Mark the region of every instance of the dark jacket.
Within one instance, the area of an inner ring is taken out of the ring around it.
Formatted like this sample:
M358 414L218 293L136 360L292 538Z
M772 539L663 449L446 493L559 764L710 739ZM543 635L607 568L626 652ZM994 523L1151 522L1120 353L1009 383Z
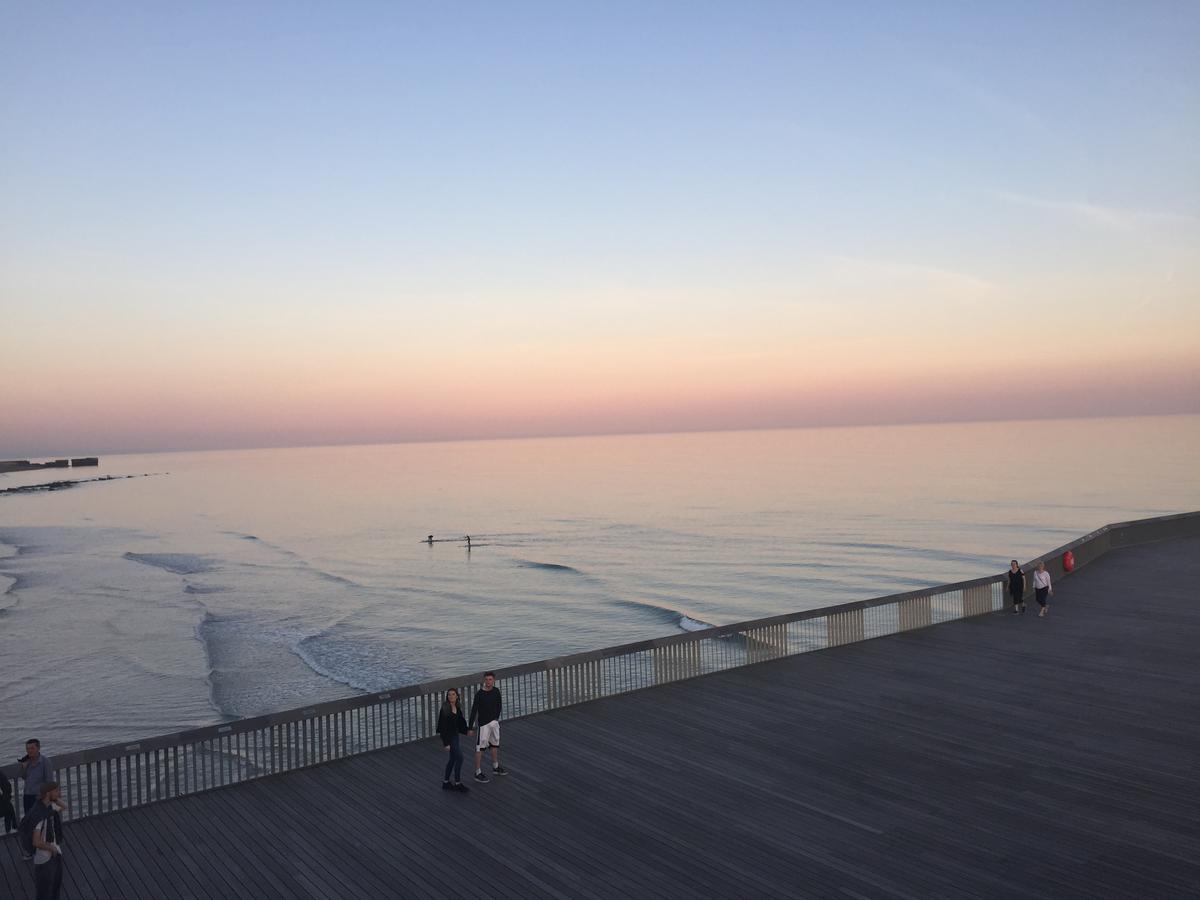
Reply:
M442 740L444 746L449 746L454 735L468 733L468 727L460 705L456 712L452 714L445 708L440 712L437 727L437 731Z

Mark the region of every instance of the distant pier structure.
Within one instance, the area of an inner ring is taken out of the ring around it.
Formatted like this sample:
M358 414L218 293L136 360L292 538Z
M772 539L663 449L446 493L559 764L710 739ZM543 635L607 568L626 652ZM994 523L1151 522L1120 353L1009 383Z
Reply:
M0 460L0 473L26 471L53 468L84 467L94 467L99 465L99 457L81 457L79 458L63 458L41 462L32 462L28 460Z

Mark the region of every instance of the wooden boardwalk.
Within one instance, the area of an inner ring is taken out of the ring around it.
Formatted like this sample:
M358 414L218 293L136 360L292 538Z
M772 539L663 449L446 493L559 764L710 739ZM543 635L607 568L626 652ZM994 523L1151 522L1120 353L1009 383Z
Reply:
M985 616L687 681L504 724L505 760L513 774L459 796L440 791L441 744L425 742L68 825L66 898L647 897L1196 897L1200 888L1200 539L1182 539L1112 553L1060 585L1050 618ZM33 898L30 876L11 839L0 841L0 897Z

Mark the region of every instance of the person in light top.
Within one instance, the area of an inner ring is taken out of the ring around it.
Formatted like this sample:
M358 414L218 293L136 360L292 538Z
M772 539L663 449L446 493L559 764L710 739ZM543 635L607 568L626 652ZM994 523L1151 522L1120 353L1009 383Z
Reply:
M36 738L30 738L25 745L26 754L18 760L20 772L24 780L23 813L27 813L35 807L39 801L41 785L52 780L54 771L53 765L49 757L42 753L40 741Z
M1053 595L1053 591L1050 574L1046 570L1044 562L1039 561L1033 576L1036 600L1041 608L1039 612L1039 617L1047 616L1048 610L1047 597Z

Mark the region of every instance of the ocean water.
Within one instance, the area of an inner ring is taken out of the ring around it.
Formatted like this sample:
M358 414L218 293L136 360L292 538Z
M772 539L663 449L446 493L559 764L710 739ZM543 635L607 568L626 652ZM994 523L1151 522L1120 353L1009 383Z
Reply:
M38 735L52 754L340 697L635 640L996 573L1014 556L1025 560L1107 522L1200 508L1200 415L1171 417L601 437L109 456L98 469L0 474L0 488L103 475L139 475L44 493L0 494L0 720L15 749L26 736Z

